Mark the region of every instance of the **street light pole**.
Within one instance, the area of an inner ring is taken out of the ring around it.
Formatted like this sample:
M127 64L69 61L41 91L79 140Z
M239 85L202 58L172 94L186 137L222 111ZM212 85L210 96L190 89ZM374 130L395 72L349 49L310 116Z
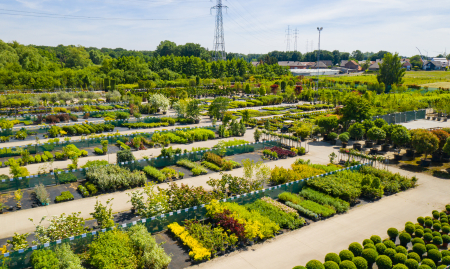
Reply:
M319 85L319 69L320 53L320 36L321 32L323 29L323 27L317 27L317 29L319 32L319 38L318 47L317 64L317 84L316 82L317 87L317 91L318 91Z

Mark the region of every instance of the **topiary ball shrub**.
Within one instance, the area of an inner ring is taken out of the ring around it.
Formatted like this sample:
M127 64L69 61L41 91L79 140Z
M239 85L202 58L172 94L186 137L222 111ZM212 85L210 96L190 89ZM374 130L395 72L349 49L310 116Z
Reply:
M384 255L380 255L376 260L376 264L378 267L378 269L391 269L392 265L392 261L391 260L388 256Z
M433 244L427 244L426 246L425 244L427 251L428 251L432 249L439 249Z
M401 245L404 246L406 246L411 240L411 235L409 233L403 232L405 233L401 233L399 237Z
M396 264L402 263L401 264L405 263L406 259L407 261L407 256L405 254L401 253L396 253L393 259L393 262Z
M382 243L381 237L377 235L372 235L370 238L370 240L372 240L374 244L375 245L379 243Z
M389 228L387 231L387 233L389 237L392 241L396 241L395 240L397 237L399 233L399 231L395 228Z
M362 244L363 246L367 244L373 244L374 246L374 242L370 239L365 239Z
M433 242L432 240L433 244L436 244L434 245L438 246L442 245L443 241L442 237L440 236L434 236L433 238Z
M441 262L442 262L443 265L450 265L450 256L446 256L444 257L443 257Z
M433 235L430 233L425 233L423 236L424 241L427 242L431 242L433 238Z
M425 228L424 231L424 235L426 233L430 233L431 235L432 231L432 230L428 228Z
M361 256L362 250L363 252L363 247L361 246L362 245L356 242L354 242L350 244L348 250L350 250L356 257Z
M401 246L397 246L395 249L397 253L404 253L402 254L407 255L408 253L407 249L405 247Z
M427 252L427 250L425 246L425 245L417 243L413 245L413 251L419 255L419 257L422 257L423 254Z
M430 228L432 227L433 223L433 221L431 220L425 220L425 227Z
M388 256L392 260L397 252L396 253L395 249L389 248L384 252L384 255Z
M436 264L440 261L441 261L442 257L442 255L439 250L433 249L432 249L427 252L427 258L428 258L434 261L435 265Z
M442 227L442 233L444 234L448 234L450 231L450 226L446 225Z
M434 219L439 219L440 215L438 211L436 210L435 209L432 213Z
M364 249L371 248L375 250L376 250L376 249L375 245L374 245L370 243L364 245Z
M418 261L414 259L410 258L405 261L405 265L406 265L408 269L418 269L419 265Z
M379 243L375 245L377 251L379 255L383 255L385 251L387 248L384 243Z
M390 240L386 240L383 242L387 248L390 248L395 249L396 246L394 242Z
M331 261L326 261L324 264L325 269L339 269L339 265L335 262L330 260Z
M341 262L341 258L335 253L328 253L325 257L325 262L330 261L332 261L338 264L338 266Z
M405 225L405 231L411 235L413 235L415 231L415 227L414 224L409 224Z
M354 255L351 251L347 250L342 250L339 254L339 256L341 260L341 262L346 260L351 261L353 260L354 256Z
M450 236L446 234L445 234L443 235L442 236L442 241L444 245L444 247L446 247L448 243L449 245L450 241Z
M418 269L433 269L429 266L424 264L420 264L422 265L419 265Z
M407 269L409 268L405 265L401 263L394 265L393 269Z
M425 243L423 239L419 238L415 237L417 238L413 238L411 241L411 242L413 245L417 243L419 243L425 245Z
M424 231L419 229L416 229L414 234L416 238L422 238L424 234Z
M428 265L430 268L435 269L436 269L436 265L433 260L426 258L422 260L421 265Z
M434 231L435 231L439 232L441 229L441 224L439 223L434 223L433 226Z
M363 258L367 261L369 266L371 266L376 260L378 256L378 252L375 250L370 248L368 249L363 250L362 255Z
M432 231L432 235L433 237L437 236L441 237L441 236L440 232L438 232L434 231L433 233Z
M306 265L306 269L324 269L324 266L320 261L316 260L313 260L309 261Z
M347 260L344 261L343 260L339 266L340 269L357 269L356 265L351 261Z
M424 217L418 217L417 220L418 223L423 226L425 222L425 221Z
M357 269L368 269L368 264L367 260L361 257L355 257L352 261L355 265Z
M419 224L415 224L414 227L415 225L415 230L423 230L424 229L423 226L422 226Z
M408 253L407 257L409 258L407 259L413 259L417 261L418 262L422 261L421 260L421 255L420 257L417 253L413 252L409 252L411 253Z
M450 251L448 250L443 250L441 251L442 257L450 256Z

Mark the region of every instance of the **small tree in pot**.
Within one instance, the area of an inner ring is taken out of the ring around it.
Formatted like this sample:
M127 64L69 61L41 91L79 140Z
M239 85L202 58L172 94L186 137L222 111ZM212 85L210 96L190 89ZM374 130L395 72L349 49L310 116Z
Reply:
M354 123L353 126L352 124L348 130L351 137L357 141L357 140L362 139L363 135L364 137L365 131L364 126L360 123ZM355 143L354 146L355 149L361 149L361 144L359 143Z
M346 148L349 140L349 134L346 132L339 135L339 140L341 141L343 149L344 148Z
M441 156L443 148L444 147L449 136L449 135L450 134L445 131L437 129L438 130L434 130L430 131L439 139L439 147L437 151L433 155L433 161L439 162L441 160Z
M372 127L372 128L368 130L367 135L368 138L372 141L376 141L387 138L386 137L386 133L380 128L376 127Z
M338 118L336 116L332 116L326 117L327 116L317 119L316 124L324 130L325 134L324 133L324 140L327 140L325 137L329 135L328 134L339 126L338 122Z
M402 126L402 128L395 128L392 133L392 141L397 145L398 149L397 155L395 155L395 159L399 160L400 158L401 160L400 152L402 147L409 144L411 140L411 136L409 132L406 128Z
M338 135L334 132L332 132L328 134L328 138L330 142L331 145L336 145L336 140L338 137Z
M427 160L428 155L431 154L437 150L438 150L439 146L439 139L432 133L428 131L423 129L419 129L413 134L411 142L412 142L412 145L417 152L426 154L422 160L422 166L429 166L430 162L430 161Z

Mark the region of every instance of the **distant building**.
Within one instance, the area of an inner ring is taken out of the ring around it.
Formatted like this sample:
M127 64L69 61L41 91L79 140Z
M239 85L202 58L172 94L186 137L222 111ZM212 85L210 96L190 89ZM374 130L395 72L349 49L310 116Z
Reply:
M280 66L286 67L286 66L290 68L288 69L306 69L308 66L308 62L290 61L279 61L278 64Z
M350 61L349 61L343 66L346 68L350 70L362 71L362 68L356 61L352 60Z
M368 70L371 71L379 71L380 68L379 65L380 62L375 62L369 66Z
M430 71L435 70L439 70L443 69L441 61L425 61L423 67L424 70Z
M348 62L348 60L341 60L340 67L345 67L345 66Z
M320 61L317 65L317 63L313 63L315 64L311 66L311 69L328 69L328 67L325 62Z
M449 60L448 60L445 58L432 58L432 61L437 62L441 62L441 67L444 68L448 67L449 65Z

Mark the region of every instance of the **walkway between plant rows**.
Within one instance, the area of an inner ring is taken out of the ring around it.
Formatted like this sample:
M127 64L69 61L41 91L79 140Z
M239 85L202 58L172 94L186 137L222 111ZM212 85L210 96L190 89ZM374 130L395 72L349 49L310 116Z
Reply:
M387 238L386 230L392 226L402 231L407 220L416 223L417 216L431 216L432 210L443 210L446 204L450 203L450 180L436 178L425 174L409 172L397 168L389 167L390 172L398 172L406 176L415 176L419 178L419 186L401 193L383 198L378 201L357 206L345 214L335 216L327 220L317 222L292 232L287 233L261 244L256 244L245 251L238 251L226 256L220 257L194 267L211 269L246 268L256 268L260 269L269 268L289 269L299 265L305 265L309 260L316 259L323 262L326 254L330 252L339 253L342 249L347 249L351 242L361 242L372 235L378 235L383 238Z
M48 216L59 215L63 213L69 214L73 212L81 212L81 217L86 218L91 218L89 213L94 212L94 208L96 201L96 197L91 197L57 204L52 204L48 206L28 209L0 215L0 238L10 237L16 232L20 233L33 232L36 228L27 218L33 218L36 224L43 216ZM111 193L98 196L98 200L104 203L110 198L114 198L113 203L113 212L119 212L126 211L131 209L128 193L138 189L130 190ZM316 145L310 147L310 153L304 156L298 158L309 159L314 163L326 164L330 162L327 156L332 152L336 150L327 143L315 143ZM177 180L177 184L186 184L190 186L202 186L208 190L212 189L205 183L211 178L220 178L219 173L211 173L206 175L181 180ZM288 168L297 158L289 158L266 163L269 167L282 166ZM227 173L237 176L243 176L243 168L238 168ZM168 184L165 183L157 185L163 188L167 188ZM48 225L48 222L44 222L44 225ZM195 143L191 145L198 147Z

